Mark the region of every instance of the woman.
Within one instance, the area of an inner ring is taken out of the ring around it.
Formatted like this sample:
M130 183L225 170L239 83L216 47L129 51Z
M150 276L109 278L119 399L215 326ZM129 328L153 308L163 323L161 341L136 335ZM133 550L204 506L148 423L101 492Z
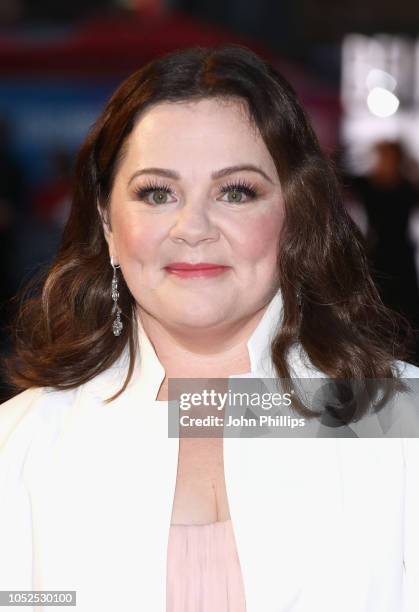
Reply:
M225 438L168 438L168 379L310 377L391 379L419 377L419 369L401 360L403 347L393 343L391 315L380 303L367 269L360 238L343 207L335 177L290 86L274 69L246 48L232 45L213 49L194 48L157 59L127 79L112 97L80 150L72 209L57 256L36 294L26 301L15 325L17 351L8 364L10 379L22 392L1 406L2 486L0 583L1 589L77 590L77 610L149 610L238 612L331 610L366 612L401 609L402 597L412 605L416 596L413 579L418 553L414 516L417 500L413 484L419 465L417 447L400 438L388 440ZM299 414L313 414L300 403Z

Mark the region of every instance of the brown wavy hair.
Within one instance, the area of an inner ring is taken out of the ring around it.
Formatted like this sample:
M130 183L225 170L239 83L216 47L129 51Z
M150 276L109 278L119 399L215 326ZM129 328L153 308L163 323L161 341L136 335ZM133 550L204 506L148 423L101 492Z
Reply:
M120 390L105 402L111 401L122 393L131 378L137 350L135 300L120 276L120 301L124 329L119 337L113 336L110 293L112 270L97 203L106 216L114 179L127 139L142 111L158 103L192 101L207 98L238 98L246 103L250 118L258 129L275 163L284 194L285 216L278 248L279 285L283 299L283 324L272 344L272 358L279 378L291 377L286 354L299 341L314 366L333 378L398 378L392 362L409 356L408 345L412 332L405 320L383 306L370 275L361 234L346 211L337 175L332 163L322 151L312 127L291 86L275 68L249 49L240 45L231 44L210 48L195 47L165 55L147 64L124 81L112 96L90 131L78 154L71 211L63 232L60 246L51 266L19 293L20 309L10 328L14 339L14 352L5 360L8 382L18 390L41 385L65 390L81 385L112 365L128 344L130 360L126 378Z

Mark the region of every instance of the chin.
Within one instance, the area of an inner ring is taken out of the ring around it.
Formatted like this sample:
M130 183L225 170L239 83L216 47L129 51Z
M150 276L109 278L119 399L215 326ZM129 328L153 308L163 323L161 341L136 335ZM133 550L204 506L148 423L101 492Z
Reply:
M226 311L224 307L221 309L220 305L214 304L205 303L197 304L181 304L179 308L177 306L170 311L170 319L177 324L182 324L186 326L194 326L204 328L219 324L225 321L225 315Z

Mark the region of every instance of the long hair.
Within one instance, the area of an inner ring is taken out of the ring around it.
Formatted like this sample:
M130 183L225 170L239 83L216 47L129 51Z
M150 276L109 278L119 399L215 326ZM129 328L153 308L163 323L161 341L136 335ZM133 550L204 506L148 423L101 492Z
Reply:
M283 324L272 344L272 359L279 378L291 377L286 355L294 344L300 343L314 366L333 378L398 378L392 363L407 356L406 339L399 340L398 328L404 321L383 306L369 272L361 234L345 210L337 176L331 162L322 151L312 127L291 86L272 66L246 47L232 44L211 48L196 47L168 54L149 63L126 79L112 96L89 133L78 154L71 212L63 232L60 246L51 267L21 292L19 311L11 327L14 338L14 352L5 362L9 383L19 391L36 385L64 389L81 385L112 365L127 345L129 349L129 366L123 386L107 402L111 401L124 391L132 375L137 348L135 302L122 277L120 283L120 304L124 329L119 337L113 336L110 293L112 270L97 203L106 217L113 183L127 138L144 110L160 102L182 102L213 98L235 98L245 102L250 118L258 129L275 163L284 196L285 215L278 248L279 283L283 299Z

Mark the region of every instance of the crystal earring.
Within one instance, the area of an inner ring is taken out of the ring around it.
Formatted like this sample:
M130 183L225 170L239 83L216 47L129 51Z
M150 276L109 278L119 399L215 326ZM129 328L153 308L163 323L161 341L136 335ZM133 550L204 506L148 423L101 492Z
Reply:
M301 310L302 302L302 294L301 289L298 289L296 293L296 298L298 306Z
M113 268L112 291L111 293L113 302L114 302L112 309L112 314L117 314L112 326L114 336L119 336L123 328L123 324L120 317L121 310L117 302L119 296L118 287L118 283L116 269L121 267L118 265L114 265L112 256L111 259L111 264Z

